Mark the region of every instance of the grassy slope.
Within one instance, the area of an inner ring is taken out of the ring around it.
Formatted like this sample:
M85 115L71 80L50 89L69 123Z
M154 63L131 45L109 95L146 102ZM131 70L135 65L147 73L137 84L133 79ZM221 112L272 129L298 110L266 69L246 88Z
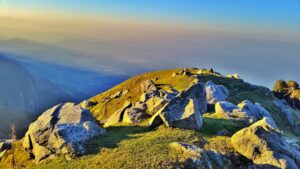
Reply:
M148 79L152 79L159 87L166 89L172 86L175 90L181 91L185 89L189 86L191 81L195 79L195 77L179 76L175 78L172 78L172 74L176 71L179 73L180 69L175 69L171 70L166 70L153 72L140 75L133 77L118 85L109 90L94 97L89 100L99 103L90 110L94 116L99 122L103 122L106 119L117 110L121 108L126 100L132 102L132 103L137 102L140 98L141 93L140 84L144 81ZM128 92L120 97L109 101L103 101L108 97L120 91L124 91L127 90ZM155 80L156 77L159 80Z
M180 141L195 144L208 149L214 149L223 152L229 152L233 151L230 141L230 137L219 137L212 136L217 132L223 129L227 130L232 134L242 128L243 124L235 121L208 117L203 117L204 122L202 130L199 132L187 130L168 128L162 126L157 129L152 130L146 127L130 126L117 126L107 128L108 132L107 136L92 140L87 144L88 154L71 161L66 161L63 159L58 159L47 161L39 165L34 165L27 154L18 143L18 148L17 157L21 164L25 165L29 168L124 168L165 168L169 166L181 166L180 162L186 157L169 149L168 145L175 141ZM180 69L174 69L149 73L137 76L130 79L105 92L90 99L90 100L99 103L90 110L100 123L116 110L123 106L124 101L128 100L132 102L138 101L141 93L140 88L140 83L147 79L159 79L154 81L160 87L165 89L174 88L179 91L186 89L195 76L176 76L176 78L172 78L172 74ZM267 92L265 88L261 87L255 87L240 80L220 77L209 75L202 75L198 78L204 82L211 80L216 83L225 85L230 90L230 96L228 100L236 104L246 99L254 102L259 102L268 109L280 128L285 131L290 131L287 123L278 113L279 110L275 108L271 101L275 98ZM112 95L117 92L128 89L128 93L109 102L103 102L105 98ZM0 169L9 165L9 155L0 162Z

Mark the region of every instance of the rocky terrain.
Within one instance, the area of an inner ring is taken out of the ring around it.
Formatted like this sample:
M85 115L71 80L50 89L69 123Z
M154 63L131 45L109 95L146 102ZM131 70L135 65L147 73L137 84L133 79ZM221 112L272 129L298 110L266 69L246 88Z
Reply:
M287 81L287 82L282 80L278 80L274 86L273 91L276 97L280 98L278 99L283 99L288 102L289 105L294 108L300 110L300 90L299 85L297 82L293 81Z
M21 168L194 168L229 169L233 168L270 169L296 169L300 167L300 112L290 105L274 96L273 92L265 87L253 85L243 81L237 74L224 76L212 70L192 68L182 68L147 73L133 77L114 87L79 104L69 103L57 105L43 113L36 121L31 124L24 138L15 142L9 141L1 141L0 168L9 168L15 160L14 166Z

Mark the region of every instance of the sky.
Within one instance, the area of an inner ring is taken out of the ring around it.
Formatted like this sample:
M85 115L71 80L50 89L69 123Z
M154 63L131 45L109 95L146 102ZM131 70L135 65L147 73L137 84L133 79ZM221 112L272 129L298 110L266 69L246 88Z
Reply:
M190 66L210 68L214 68L222 73L239 73L251 82L271 87L276 79L294 79L300 81L298 74L300 36L300 0L232 0L228 1L220 0L201 1L197 0L145 0L141 1L127 0L91 0L87 1L71 0L0 0L0 51L56 63L85 67L85 68L114 73L136 74L157 69Z

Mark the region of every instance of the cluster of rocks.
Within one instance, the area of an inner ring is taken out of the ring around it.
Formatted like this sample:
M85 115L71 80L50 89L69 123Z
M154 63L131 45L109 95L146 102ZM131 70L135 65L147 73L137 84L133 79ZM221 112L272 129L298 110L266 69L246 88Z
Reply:
M237 106L229 102L225 101L217 102L215 105L215 112L220 115L222 115L227 118L230 118L240 120L238 119L243 120L251 123L259 120L265 117L267 117L272 118L269 112L259 103L254 103L250 102L252 101L246 100L237 105Z
M231 165L229 158L222 154L213 150L205 150L198 147L194 145L189 144L180 142L174 142L170 144L170 148L181 153L186 155L188 157L185 162L186 164L186 168L203 168L207 169L222 168L226 168Z
M58 105L50 109L45 112L34 122L30 125L28 130L24 138L23 142L23 146L31 155L37 162L39 162L44 159L53 157L59 155L65 156L66 158L70 158L78 154L83 154L85 150L83 145L85 141L105 134L106 130L102 128L98 125L89 111L80 107L80 106L73 103L67 103Z
M106 127L118 124L120 122L128 124L137 124L148 118L153 115L172 99L176 96L177 92L177 91L172 92L174 93L168 93L163 90L159 90L156 86L152 80L147 80L143 82L142 82L140 87L141 93L140 100L132 104L128 101L125 101L124 106L111 115L106 121L104 126Z
M159 125L163 123L168 126L173 127L183 128L187 129L200 130L202 123L202 114L207 110L207 104L205 94L205 89L204 84L196 82L192 86L185 91L182 92L170 101L161 109L150 119L150 126L154 127Z
M249 168L258 169L262 168L273 169L277 168L286 169L298 169L300 166L300 151L286 142L282 137L273 120L267 117L266 117L261 120L248 127L245 128L235 133L231 138L231 142L234 148L239 153L228 153L226 154L212 150L205 150L198 147L197 146L184 143L175 142L170 144L170 147L175 150L184 154L187 158L186 163L188 163L191 168L220 168L224 169L235 168Z
M283 80L278 80L275 84L273 88L274 95L280 99L285 99L289 104L289 105L295 109L296 109L300 110L300 90L299 85L297 82L293 81L287 81L287 82Z

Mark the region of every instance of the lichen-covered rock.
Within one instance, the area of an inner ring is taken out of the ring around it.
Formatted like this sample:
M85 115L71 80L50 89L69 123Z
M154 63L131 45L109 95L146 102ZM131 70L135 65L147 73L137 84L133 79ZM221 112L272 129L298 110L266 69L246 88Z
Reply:
M248 100L246 100L237 105L239 106L238 107L244 112L246 112L249 117L253 118L254 121L257 121L265 117L267 117L272 118L269 112L259 103L255 103L255 104Z
M83 143L88 140L97 136L103 135L107 132L99 126L93 118L91 114L88 110L82 108L78 105L71 103L67 103L58 105L50 109L45 112L34 122L30 125L28 130L24 138L23 144L24 148L32 154L37 162L49 157L60 155L64 156L68 158L72 157L75 155L84 153Z
M260 164L271 165L271 166L285 169L298 169L300 166L300 152L292 146L287 143L282 137L280 133L277 129L275 123L272 119L266 117L261 120L255 123L249 127L243 129L239 131L232 136L231 141L236 151L237 151L244 156L251 160L256 164Z
M225 86L221 85L217 85L211 81L208 81L205 85L206 95L207 103L210 104L214 104L220 101L225 101L229 95L229 92Z
M131 103L129 101L125 101L125 102L122 108L121 108L114 113L109 117L105 123L104 127L108 127L116 124L122 121L123 119L124 113L127 108L131 107Z
M150 123L151 126L156 126L163 123L170 127L175 127L188 129L199 130L202 125L202 114L206 111L207 107L205 89L202 83L193 84L188 90L184 91L174 98L151 118Z
M229 102L225 101L220 101L222 102L217 102L215 105L215 112L218 113L230 113L234 111L234 110L238 110L240 108L235 105Z
M123 123L134 124L136 124L140 122L144 119L146 118L146 113L147 105L145 103L141 102L137 102L131 107L126 109L124 113L123 119Z

